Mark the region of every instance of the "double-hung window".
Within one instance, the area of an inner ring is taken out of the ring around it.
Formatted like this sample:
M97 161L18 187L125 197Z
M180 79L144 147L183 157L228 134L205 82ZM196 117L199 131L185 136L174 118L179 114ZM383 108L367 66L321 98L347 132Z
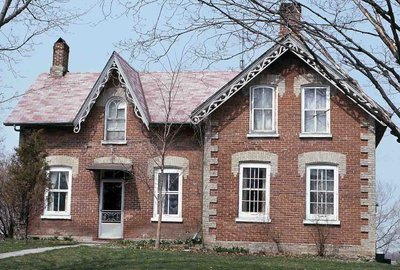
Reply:
M338 221L338 204L339 200L338 195L338 170L336 166L318 165L307 166L306 178L307 176L306 193L306 220L322 223L333 221Z
M329 87L303 87L302 90L302 134L318 134L330 134L330 94Z
M269 196L270 174L270 167L268 164L252 163L244 163L240 164L239 185L239 214L236 221L241 222L269 222Z
M72 177L70 168L62 167L51 167L49 172L49 176L51 184L50 188L47 189L45 193L45 206L43 218L70 218L71 194L71 187Z
M162 201L162 221L181 222L182 220L182 171L178 169L164 169L162 174L161 170L155 170L154 199L154 211L152 220L154 221L158 220L158 200L161 199ZM160 195L158 188L160 184L162 187L162 191Z
M105 141L110 142L121 142L125 141L126 137L126 103L123 99L119 98L113 98L107 102L105 109Z
M267 86L255 86L251 88L251 108L250 117L251 115L250 132L253 133L276 133L276 123L275 100L275 93L274 88Z

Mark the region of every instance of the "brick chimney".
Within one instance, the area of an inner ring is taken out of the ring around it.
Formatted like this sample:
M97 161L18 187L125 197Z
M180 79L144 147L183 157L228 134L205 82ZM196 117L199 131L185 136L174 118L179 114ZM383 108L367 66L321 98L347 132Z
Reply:
M67 44L62 38L60 38L54 43L53 50L53 61L52 66L50 70L50 74L55 77L61 77L65 75L68 71L69 46Z
M282 37L286 35L287 34L291 33L297 36L298 35L300 34L301 26L301 5L297 2L290 2L288 3L283 3L281 4L279 9L280 19L280 27L279 36Z

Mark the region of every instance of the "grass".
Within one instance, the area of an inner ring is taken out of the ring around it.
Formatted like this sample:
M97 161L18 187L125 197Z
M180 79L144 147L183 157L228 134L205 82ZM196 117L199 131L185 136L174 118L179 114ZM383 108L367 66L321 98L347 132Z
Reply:
M129 248L123 248L116 246L106 246L97 247L80 247L57 250L39 254L11 258L0 260L0 269L113 269L248 269L353 269L398 269L392 266L382 264L350 261L343 261L311 257L260 256L223 254L217 253L175 251L157 251L145 249Z
M51 239L36 239L30 238L26 240L11 240L13 239L0 240L0 253L3 253L15 251L27 249L44 247L48 247L64 245L69 245L76 244L76 242L69 239L64 240L64 239L60 240L55 238Z

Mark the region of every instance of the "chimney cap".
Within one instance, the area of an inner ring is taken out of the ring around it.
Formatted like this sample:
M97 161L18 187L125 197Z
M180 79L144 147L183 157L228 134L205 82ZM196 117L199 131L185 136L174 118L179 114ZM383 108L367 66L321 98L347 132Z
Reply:
M58 38L56 42L55 43L55 44L60 43L62 43L68 47L69 47L66 41L60 37L61 38Z

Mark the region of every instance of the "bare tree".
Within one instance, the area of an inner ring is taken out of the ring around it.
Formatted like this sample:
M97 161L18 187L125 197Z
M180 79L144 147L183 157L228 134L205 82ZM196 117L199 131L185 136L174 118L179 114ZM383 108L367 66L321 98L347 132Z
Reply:
M164 210L164 204L166 199L165 190L168 184L167 174L164 172L167 167L166 160L167 156L176 143L176 139L182 127L182 124L174 124L174 119L173 110L174 102L179 90L179 78L180 66L174 71L169 73L171 78L169 85L161 83L159 86L160 92L163 102L163 108L160 108L163 112L165 119L162 124L155 125L150 128L151 134L150 139L156 156L153 160L161 172L155 178L157 182L157 190L154 195L157 202L157 212L158 216L155 248L158 249L160 248L162 218ZM177 184L178 179L176 178L170 179L175 182L173 185ZM188 169L187 167L182 169Z
M280 42L279 27L284 26L282 34L293 32L308 48L314 58L319 57L337 68L339 64L354 76L363 77L370 87L379 93L387 109L394 113L398 120L400 116L400 52L400 25L397 19L400 14L400 4L399 0L391 1L353 0L349 1L338 0L334 1L312 0L298 2L291 0L284 1L280 0L264 1L242 0L183 0L179 1L159 0L141 0L133 2L115 1L101 1L104 10L112 10L113 5L123 5L125 14L131 15L134 21L132 25L136 39L128 39L121 42L121 46L128 50L136 57L151 48L156 48L162 44L168 50L179 45L182 40L191 40L191 55L194 61L200 60L210 64L243 55L248 60L252 59L259 49L265 50L266 44ZM288 13L304 11L302 19L288 16L280 10L282 2L296 8ZM147 25L143 22L144 13L150 10L157 13L156 20ZM387 123L393 135L397 136L400 143L400 130L392 123ZM159 54L155 57L163 56Z
M157 61L162 67L165 74L163 78L159 78L159 74L152 75L152 79L157 87L159 98L161 102L159 109L160 118L158 122L150 125L149 130L145 132L149 138L149 143L143 145L151 156L152 166L154 166L154 178L149 179L147 167L143 168L137 167L131 173L135 178L143 181L155 200L157 205L157 224L155 248L159 250L162 236L161 231L165 204L169 199L167 192L168 186L178 186L179 178L183 176L179 175L170 176L166 171L172 165L167 162L168 157L179 143L179 137L183 130L190 127L181 120L186 117L186 123L190 116L177 115L176 104L176 97L181 94L182 86L180 85L181 79L180 75L183 63L183 52L178 60L172 61L168 55L165 57L166 61ZM180 174L184 174L188 167L179 168Z
M377 236L376 249L381 252L386 253L393 251L400 251L400 199L396 194L396 188L392 185L379 182L377 188L377 213L376 226Z
M70 24L74 22L87 11L83 11L71 5L69 0L4 0L0 6L0 62L3 75L6 70L11 72L14 76L18 76L18 72L14 68L21 56L25 56L32 51L38 40L36 38L50 31L64 31ZM16 94L4 93L11 90L11 88L0 93L0 103L4 103L20 95ZM2 89L10 88L2 84Z

